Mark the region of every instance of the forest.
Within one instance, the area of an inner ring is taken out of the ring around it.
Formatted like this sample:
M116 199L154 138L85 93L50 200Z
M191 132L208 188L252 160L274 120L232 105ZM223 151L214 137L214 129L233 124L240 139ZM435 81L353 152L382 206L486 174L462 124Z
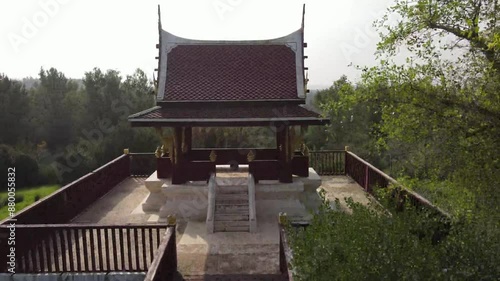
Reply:
M23 82L10 79L5 75L0 75L0 120L2 131L0 138L0 168L16 167L18 172L17 183L18 187L48 184L64 184L70 182L115 158L122 153L125 147L138 152L153 152L157 141L155 133L140 128L132 129L127 122L127 117L131 114L148 108L154 105L153 85L141 70L137 70L133 75L122 78L118 72L111 70L104 72L96 68L86 73L82 80L70 79L56 69L52 68L47 70L41 68L38 78L30 88L25 87ZM0 180L1 184L5 186L5 177Z

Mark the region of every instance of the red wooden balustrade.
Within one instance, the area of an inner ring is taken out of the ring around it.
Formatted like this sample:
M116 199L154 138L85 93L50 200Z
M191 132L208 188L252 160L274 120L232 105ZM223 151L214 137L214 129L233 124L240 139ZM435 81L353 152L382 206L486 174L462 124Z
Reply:
M119 183L130 176L130 156L125 154L108 163L96 170L62 187L55 192L21 211L13 218L17 220L16 224L45 224L66 223L79 214L98 199L115 187ZM1 224L5 224L4 220Z
M312 168L320 175L345 175L345 151L341 150L326 150L324 151L311 151L309 154L309 163Z
M177 271L177 267L176 236L175 227L168 227L167 231L165 232L162 240L155 254L155 257L151 264L144 280L147 281L168 281L173 280Z
M68 225L64 224L50 225L45 224L41 225L16 225L15 235L16 265L16 273L38 273L87 272L146 272L155 257L155 252L162 243L163 233L167 230L167 225L156 224L152 225L88 225L74 224ZM0 229L0 235L4 236L9 234L8 226L2 225ZM176 260L175 252L169 252L165 260ZM6 263L2 263L0 267L2 271L6 271Z

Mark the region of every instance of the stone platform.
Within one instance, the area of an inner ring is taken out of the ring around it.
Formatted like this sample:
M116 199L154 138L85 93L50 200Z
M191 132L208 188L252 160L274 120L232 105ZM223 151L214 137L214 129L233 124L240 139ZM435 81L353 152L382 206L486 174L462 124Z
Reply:
M181 185L171 184L171 179L158 179L155 171L145 182L145 186L151 193L142 205L144 213L158 213L160 221L164 221L168 215L174 215L181 220L202 222L206 220L208 201L208 186L205 181L191 182ZM293 177L293 183L281 183L277 181L263 180L255 185L255 192L257 216L257 221L271 217L275 217L281 212L285 212L290 216L308 218L310 212L319 206L320 200L316 190L321 184L321 179L311 167L308 178ZM248 172L232 172L228 169L217 173L216 180L218 186L230 186L236 188L248 188Z

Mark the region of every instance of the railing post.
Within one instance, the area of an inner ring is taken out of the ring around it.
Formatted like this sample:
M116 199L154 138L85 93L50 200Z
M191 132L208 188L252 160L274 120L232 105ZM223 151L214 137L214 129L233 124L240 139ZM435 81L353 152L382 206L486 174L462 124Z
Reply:
M166 270L169 275L171 275L176 274L177 270L178 263L177 259L176 238L176 217L172 215L168 215L167 218L168 226L171 230L172 235L169 242L167 246L168 247L167 266Z
M348 158L349 146L345 146L344 155L345 159L344 157L344 175L349 175L348 170Z
M369 169L368 165L365 165L365 189L368 193L369 192L368 187L369 189Z
M132 175L131 166L131 162L132 162L130 158L131 158L129 148L125 148L123 151L124 154L128 156L127 157L128 161L127 159L129 173L127 174L130 176Z

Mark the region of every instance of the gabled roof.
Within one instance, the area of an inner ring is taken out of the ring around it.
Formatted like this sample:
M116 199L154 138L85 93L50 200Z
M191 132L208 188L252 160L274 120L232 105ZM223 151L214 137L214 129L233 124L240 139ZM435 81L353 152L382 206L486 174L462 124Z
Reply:
M284 37L268 40L240 41L207 41L182 38L165 31L160 26L160 51L158 93L157 102L182 101L216 101L290 99L301 99L305 97L304 93L303 32L302 28Z
M286 36L268 40L240 41L208 41L188 39L176 36L163 30L159 21L160 42L159 46L159 74L157 84L157 106L129 117L132 126L162 127L207 126L262 126L293 125L317 125L326 124L330 121L302 105L305 104L304 47L303 37L304 17L301 28Z

